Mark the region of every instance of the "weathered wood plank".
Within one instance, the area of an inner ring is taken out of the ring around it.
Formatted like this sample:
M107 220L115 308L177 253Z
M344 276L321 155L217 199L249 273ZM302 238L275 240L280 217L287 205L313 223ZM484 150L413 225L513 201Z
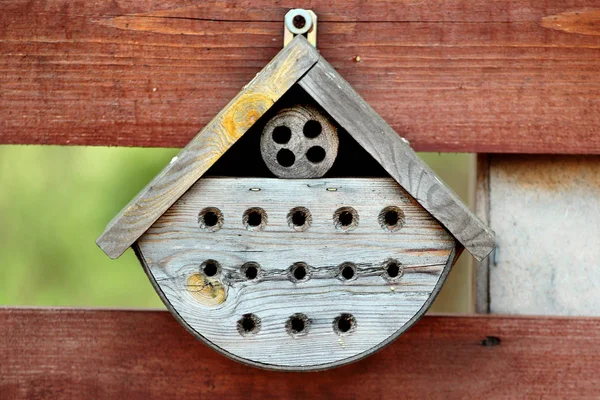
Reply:
M554 153L600 153L600 37L596 28L600 6L597 0L497 0L449 0L441 8L438 0L407 1L323 1L309 5L319 16L319 50L398 133L409 140L417 151L446 151ZM244 1L138 0L123 2L103 0L93 2L4 0L0 17L0 143L17 143L182 147L276 54L282 43L282 21L286 10L299 6L298 2Z
M112 220L97 241L106 254L113 258L118 257L139 238L142 233L154 222L238 140L291 86L313 66L318 59L318 52L300 34L287 46L249 83L242 90L142 191Z
M487 187L479 186L480 196L487 205L488 222L497 234L498 245L495 256L484 263L478 273L488 275L487 286L479 288L484 295L480 298L480 311L485 311L485 292L489 293L488 309L491 313L600 316L600 231L599 215L600 207L600 156L489 155L487 164L480 164L480 176L488 175ZM477 280L482 286L486 279Z
M402 398L483 398L487 399L526 398L596 398L600 396L597 372L600 367L600 320L588 318L554 318L479 316L427 316L394 343L374 356L341 368L312 374L263 371L231 361L196 341L166 312L143 311L0 309L0 388L4 397L11 399L63 399L84 398L113 399L117 398L138 399L196 397L238 399L321 398L334 399L387 398L393 393L402 393Z
M167 305L193 334L231 357L263 367L277 369L321 369L347 363L366 356L392 341L422 316L437 294L455 259L457 245L453 237L391 178L279 179L249 178L204 178L192 186L138 241L141 257L157 290ZM340 331L334 321L342 314L351 315L354 326L347 332ZM251 313L257 324L242 332L236 324ZM290 330L285 323L291 319L302 319L303 329ZM257 269L255 278L248 278L243 270L250 262ZM255 210L255 226L248 225L244 218L248 210ZM297 279L292 269L301 262L306 275ZM341 274L344 265L352 270L351 276ZM207 261L218 267L206 272ZM352 210L344 218L339 209ZM293 216L300 209L302 216Z
M300 86L323 107L328 114L338 123L414 198L434 217L478 260L485 258L494 248L494 233L476 217L453 191L442 183L440 179L416 154L407 142L396 133L322 57L316 65L299 81Z

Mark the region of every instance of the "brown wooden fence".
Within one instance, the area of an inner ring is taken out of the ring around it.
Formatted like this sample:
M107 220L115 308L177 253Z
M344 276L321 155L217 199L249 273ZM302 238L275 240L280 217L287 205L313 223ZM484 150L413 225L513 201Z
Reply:
M0 313L0 368L3 398L159 398L198 397L232 399L326 398L331 399L380 398L484 398L561 397L566 398L597 397L600 392L597 375L600 362L600 320L588 318L557 318L486 316L427 316L390 346L365 360L328 371L308 373L272 372L242 365L226 358L198 342L180 326L168 312L152 311L45 309L2 309Z
M186 144L282 46L282 17L289 8L312 8L319 16L319 50L359 92L416 150L512 153L600 154L600 2L593 0L456 0L312 2L150 0L74 2L67 0L3 0L0 15L0 143L178 147ZM390 347L358 363L321 373L285 373L264 371L234 363L194 340L167 312L7 308L0 310L0 398L169 398L180 396L235 398L431 398L600 397L600 319L575 317L427 316Z

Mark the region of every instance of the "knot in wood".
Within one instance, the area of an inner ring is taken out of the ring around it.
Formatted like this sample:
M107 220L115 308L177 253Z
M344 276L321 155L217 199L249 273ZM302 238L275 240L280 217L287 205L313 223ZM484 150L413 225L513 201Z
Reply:
M279 112L270 120L266 124L261 137L261 155L269 170L276 176L280 178L320 178L331 168L337 156L339 141L336 126L321 112L312 106L298 105L293 107L284 109Z

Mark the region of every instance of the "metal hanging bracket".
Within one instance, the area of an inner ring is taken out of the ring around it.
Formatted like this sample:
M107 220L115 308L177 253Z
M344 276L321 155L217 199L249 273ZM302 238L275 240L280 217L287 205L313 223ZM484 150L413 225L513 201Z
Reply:
M284 22L284 47L288 45L296 35L304 35L310 44L316 47L317 35L317 17L314 11L302 9L292 9L285 15Z

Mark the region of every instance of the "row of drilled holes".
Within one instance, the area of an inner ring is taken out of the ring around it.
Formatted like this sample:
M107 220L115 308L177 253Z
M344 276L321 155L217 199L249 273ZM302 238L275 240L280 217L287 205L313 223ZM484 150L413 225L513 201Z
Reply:
M295 262L288 270L288 277L295 282L304 282L310 279L310 266L303 262ZM382 265L383 269L383 275L386 279L395 280L401 277L403 273L402 265L396 259L389 259ZM339 267L339 277L343 280L351 280L358 277L357 272L357 268L355 264L351 262L344 262ZM241 270L248 280L253 280L259 277L260 271L260 265L255 262L247 262L242 265ZM201 264L201 269L206 276L213 277L221 272L220 264L214 260L208 260Z
M398 206L389 206L382 209L378 216L379 223L383 229L392 232L401 229L404 224L405 217L403 212ZM348 231L357 227L359 223L359 216L357 211L352 207L347 206L338 208L333 215L334 226L339 230ZM199 212L198 223L202 229L213 232L218 230L223 226L224 220L222 212L217 207L206 207ZM264 209L257 207L246 209L242 216L242 221L247 230L262 230L266 227L268 220L268 216ZM312 214L306 207L294 207L289 212L287 216L288 225L293 229L297 231L304 231L308 229L312 222Z
M294 338L308 334L311 326L311 320L305 314L297 313L289 317L285 324L285 329L288 334ZM257 315L249 313L243 315L241 319L237 321L237 331L243 336L253 335L259 333L261 326L261 320ZM352 314L344 313L336 317L333 322L333 330L338 336L347 335L353 333L356 329L356 319Z

